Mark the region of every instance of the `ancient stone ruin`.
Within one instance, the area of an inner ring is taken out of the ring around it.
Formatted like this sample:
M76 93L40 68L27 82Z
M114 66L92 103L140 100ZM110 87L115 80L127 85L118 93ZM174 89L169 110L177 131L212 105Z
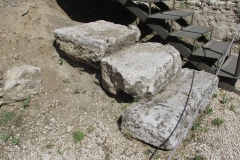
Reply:
M159 43L139 43L140 31L135 27L127 27L103 21L98 21L90 23L71 27L63 28L55 30L56 41L62 51L72 59L100 69L102 74L102 86L111 93L117 94L120 90L137 98L142 97L141 103L134 103L124 111L121 117L121 131L124 133L129 133L135 138L157 147L165 149L173 149L176 145L181 135L193 116L199 105L201 104L201 111L205 108L217 87L218 79L212 74L201 71L196 71L189 69L181 69L181 60L179 52L170 45L163 45ZM174 129L178 122L184 108L186 108L181 121L176 130ZM165 144L164 142L173 131L174 132Z

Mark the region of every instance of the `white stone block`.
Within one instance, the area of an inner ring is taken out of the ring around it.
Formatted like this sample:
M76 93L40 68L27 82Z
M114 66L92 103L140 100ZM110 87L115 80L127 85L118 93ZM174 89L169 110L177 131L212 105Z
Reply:
M101 21L92 22L90 23L77 25L75 26L58 29L55 30L54 33L56 40L56 42L59 46L60 50L64 52L67 56L76 61L82 62L97 68L99 68L98 62L106 55L110 54L120 49L124 46L135 42L139 40L140 36L140 32L138 28L134 26L129 26L129 27L100 20Z
M169 150L174 148L180 139L183 133L192 119L196 110L203 100L201 107L203 111L211 99L217 87L218 82L218 78L213 75L209 73L196 71L194 75L193 74L193 70L187 69L182 69L180 75L158 95L154 96L151 100L133 104L125 110L122 116L121 131L124 133L129 133L135 138L157 147L160 148ZM177 124L184 109L186 104L186 109L183 114L182 118L175 131L173 130ZM194 79L191 92L190 94L191 83L193 76ZM164 143L169 136L171 136L166 143ZM189 100L188 97L189 92L190 93ZM174 133L171 135L172 131Z
M150 97L158 93L164 87L177 75L181 68L181 61L179 52L176 49L169 45L163 45L159 43L145 43L141 44L136 44L126 49L120 51L116 53L102 59L101 61L102 79L103 87L111 93L116 94L121 90L135 97L143 97L145 96Z

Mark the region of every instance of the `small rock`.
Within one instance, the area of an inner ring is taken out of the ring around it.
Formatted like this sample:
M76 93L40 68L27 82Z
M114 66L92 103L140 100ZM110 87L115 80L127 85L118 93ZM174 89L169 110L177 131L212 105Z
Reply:
M66 131L68 133L72 131L73 127L73 126L68 125Z
M36 94L40 91L42 78L41 77L41 69L38 67L28 65L24 65L22 66L14 67L14 68L7 70L7 71L4 78L5 80L3 87L4 86L3 91L4 89L3 98L4 103L12 103L16 101L20 101L26 99L30 96L32 97L32 96Z
M43 160L50 160L51 159L51 155L49 154L44 154L42 157Z
M0 88L0 99L2 97L4 92L2 88Z
M50 120L51 122L55 122L55 118L51 118Z
M22 11L22 16L25 16L28 12L30 10L26 9Z
M11 1L10 4L14 7L17 5L15 3Z
M3 79L3 70L4 70L2 66L0 64L0 87L2 87Z
M4 68L0 65L0 79L4 78L2 77Z
M98 85L100 85L99 80L98 79L94 79L94 83Z

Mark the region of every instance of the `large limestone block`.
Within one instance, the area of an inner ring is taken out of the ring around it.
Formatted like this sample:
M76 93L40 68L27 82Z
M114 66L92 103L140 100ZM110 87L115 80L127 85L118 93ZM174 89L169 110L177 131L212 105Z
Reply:
M163 45L159 43L145 43L141 44L136 44L126 49L120 51L115 54L110 55L106 57L101 60L102 80L102 84L105 89L114 94L116 94L121 90L128 94L132 95L134 97L148 97L154 95L160 91L164 87L177 75L181 68L181 61L179 52L170 45Z
M1 104L12 103L18 101L20 101L26 99L30 96L37 94L40 91L42 78L41 77L41 69L38 67L28 65L24 65L22 66L14 67L11 69L7 70L6 74L4 76L4 82L3 87L0 91L0 106Z
M126 109L122 115L122 120L121 129L123 133L129 133L135 138L157 147L169 150L174 148L180 139L181 136L193 117L194 114L203 99L202 106L202 111L209 102L217 87L218 82L218 78L215 78L214 75L204 72L195 71L188 69L182 69L180 75L169 85L165 88L163 92L153 97L151 100L139 103L132 104L131 106ZM173 130L178 122L186 104L187 106L182 118L175 131ZM190 96L187 102L189 92L191 87L191 81L194 76L194 79ZM169 136L171 137L166 141ZM171 135L172 131L174 133ZM212 84L213 78L214 80Z
M56 38L56 42L59 46L62 51L68 56L74 60L88 64L98 68L99 67L97 63L106 55L118 50L124 46L138 41L140 37L140 33L139 29L135 26L130 25L128 27L100 20L98 21L80 25L58 29L54 30L54 34Z

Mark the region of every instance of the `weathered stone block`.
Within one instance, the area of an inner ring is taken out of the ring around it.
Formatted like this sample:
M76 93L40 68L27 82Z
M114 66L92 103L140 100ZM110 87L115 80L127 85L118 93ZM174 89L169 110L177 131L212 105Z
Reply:
M181 68L181 61L179 52L170 45L163 45L159 43L145 43L141 44L136 44L126 49L120 51L115 54L110 55L106 57L101 60L102 80L102 84L105 89L114 94L115 94L121 90L128 94L137 97L152 96L159 92L164 87L177 75Z
M42 82L41 75L41 69L38 67L26 65L22 65L24 66L14 67L11 69L7 70L6 75L4 78L4 81L3 90L1 90L2 97L0 105L1 105L2 102L3 104L17 102L15 101L20 101L26 99L30 96L37 94L40 90L41 86L41 80Z
M174 148L178 142L181 136L193 117L195 112L202 101L202 110L204 110L206 106L209 102L217 87L218 82L218 78L215 78L214 75L204 72L195 71L188 69L182 69L181 72L175 81L174 81L165 88L163 92L155 96L149 101L134 104L127 108L122 115L122 120L121 129L123 133L128 132L135 138L143 141L147 143L160 148L169 150ZM173 130L178 122L186 104L187 106L182 118L175 131ZM188 100L188 95L190 91L191 85L192 85L192 90ZM164 143L170 135L171 136L166 143ZM193 77L194 78L193 85L191 82ZM211 82L214 78L214 83ZM172 131L174 133L171 135Z
M116 51L120 49L124 46L138 41L140 37L140 33L139 29L135 26L130 26L128 27L104 21L100 20L102 21L98 21L85 24L77 25L72 27L68 27L60 29L57 29L53 32L56 38L56 42L60 48L67 56L76 61L82 62L95 67L100 68L98 63L104 56Z

